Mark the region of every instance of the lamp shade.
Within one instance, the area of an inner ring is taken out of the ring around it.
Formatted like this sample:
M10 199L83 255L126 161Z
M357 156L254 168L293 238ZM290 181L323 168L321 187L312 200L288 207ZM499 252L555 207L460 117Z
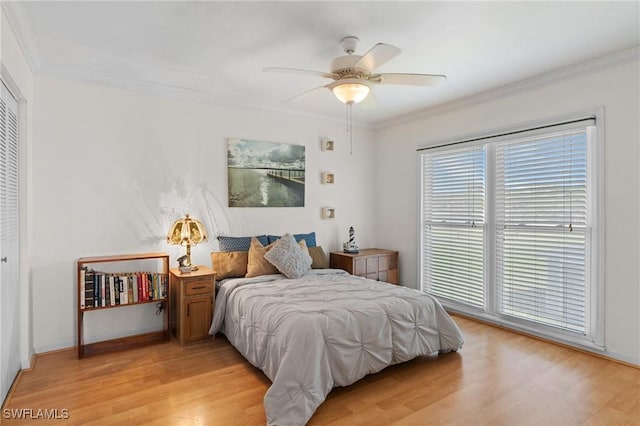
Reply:
M350 82L347 80L341 84L332 85L331 89L336 97L342 102L346 104L353 103L358 103L366 98L369 93L370 89L367 85L359 82ZM340 83L340 81L336 82Z
M167 237L167 243L172 244L186 246L187 250L185 263L186 267L191 265L190 250L191 245L196 245L207 239L207 233L203 224L197 220L190 218L187 213L185 217L175 221L169 230Z

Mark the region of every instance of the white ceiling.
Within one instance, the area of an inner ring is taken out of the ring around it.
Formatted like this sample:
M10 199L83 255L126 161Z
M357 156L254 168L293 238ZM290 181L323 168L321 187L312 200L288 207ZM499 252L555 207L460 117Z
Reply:
M382 42L401 47L402 53L377 71L447 74L448 82L438 87L376 86L374 92L380 105L372 110L357 104L353 111L354 121L371 124L378 123L628 49L636 49L640 42L640 1L567 2L364 2L217 2L113 2L79 1L13 2L3 1L2 5L32 66L34 73L74 79L123 88L187 98L228 105L241 105L274 110L285 110L344 119L344 106L327 90L316 91L287 103L285 99L330 81L315 76L261 72L263 67L273 66L328 71L331 59L343 54L339 42L344 36L355 35L361 40L356 53L362 54L376 43Z

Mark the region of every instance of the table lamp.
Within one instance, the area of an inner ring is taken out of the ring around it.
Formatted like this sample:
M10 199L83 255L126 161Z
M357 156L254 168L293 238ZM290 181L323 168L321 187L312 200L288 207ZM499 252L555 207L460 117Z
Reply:
M196 245L207 239L207 233L203 224L197 220L190 218L189 214L185 214L185 217L177 220L172 224L167 236L167 242L171 244L186 246L186 256L179 259L181 273L196 270L198 268L191 265L191 245Z

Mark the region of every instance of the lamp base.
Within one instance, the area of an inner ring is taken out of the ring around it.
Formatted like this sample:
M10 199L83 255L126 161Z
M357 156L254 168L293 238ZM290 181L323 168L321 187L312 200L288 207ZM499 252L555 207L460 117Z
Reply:
M179 269L181 273L188 273L199 270L198 269L198 266L180 266Z

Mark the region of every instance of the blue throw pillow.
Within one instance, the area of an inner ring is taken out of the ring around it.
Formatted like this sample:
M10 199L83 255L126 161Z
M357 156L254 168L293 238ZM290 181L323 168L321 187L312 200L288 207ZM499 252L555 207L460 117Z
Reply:
M251 237L238 237L222 236L218 236L219 246L219 250L223 252L248 251L251 243ZM260 242L263 246L268 246L268 237L265 235L260 235L256 237Z
M305 240L306 246L309 247L316 247L316 237L315 232L304 234L294 234L293 236L298 243L301 240ZM272 235L268 235L268 244L272 243L278 240L281 236Z

